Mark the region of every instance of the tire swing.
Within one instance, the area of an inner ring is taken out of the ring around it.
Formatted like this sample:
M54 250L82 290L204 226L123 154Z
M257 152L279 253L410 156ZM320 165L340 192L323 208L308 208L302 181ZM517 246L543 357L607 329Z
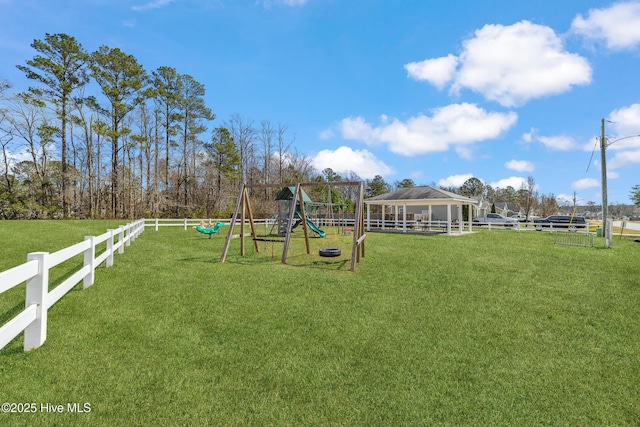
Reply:
M324 248L319 250L319 255L322 257L336 257L341 255L341 250L338 248Z

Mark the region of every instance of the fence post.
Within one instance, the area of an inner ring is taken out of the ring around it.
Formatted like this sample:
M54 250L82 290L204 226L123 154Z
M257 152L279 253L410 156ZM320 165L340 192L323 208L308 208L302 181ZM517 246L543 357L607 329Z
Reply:
M135 240L137 236L137 222L135 221L131 223L131 229L130 236L131 234L130 240L131 242L135 241Z
M158 231L158 218L155 218L155 231Z
M90 247L84 253L84 266L89 266L89 271L87 275L83 279L83 288L85 289L89 287L94 284L95 258L95 247L94 236L85 236L85 240L90 240Z
M112 266L113 264L113 258L114 234L114 230L112 229L108 229L109 234L109 238L107 240L107 246L106 250L107 250L106 266L107 268Z
M26 289L25 308L37 304L36 319L26 327L24 331L24 351L40 347L46 339L48 282L49 271L48 260L49 253L45 252L37 252L28 254L27 261L35 260L38 261L38 274L30 279L26 283Z
M126 232L126 235L125 244L128 248L129 245L130 247L131 241L132 234L131 231L132 226L131 223L127 223L124 228Z
M144 229L144 220L139 220L135 222L136 226L136 231L134 236L136 238L141 234Z
M186 232L187 228L187 218L184 218L184 229Z
M118 252L119 254L123 254L124 252L124 227L122 226L121 225L118 229L118 241L119 245Z

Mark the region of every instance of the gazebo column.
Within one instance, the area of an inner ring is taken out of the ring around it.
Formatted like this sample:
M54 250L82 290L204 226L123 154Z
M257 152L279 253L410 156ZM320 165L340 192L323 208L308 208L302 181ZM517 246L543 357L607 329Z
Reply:
M403 233L406 233L407 231L407 210L407 206L405 203L403 206Z
M386 212L386 205L383 204L382 207L382 217L381 215L382 221L382 230L385 230L385 226Z
M470 232L474 231L472 230L473 206L474 205L470 204L468 206L468 228L469 232Z
M394 205L394 228L397 229L399 224L398 214L399 212L398 205Z
M462 204L458 204L457 206L458 214L459 228L459 232L462 233L464 228L464 219L462 207L464 206Z
M367 204L367 216L366 214L367 220L367 231L370 231L370 208L371 208L370 204ZM355 221L354 223L354 230L355 228Z
M451 235L451 221L452 217L451 212L451 205L449 202L447 205L447 235Z
M428 224L429 230L431 230L432 216L432 205L428 204L430 205L427 205L428 209Z

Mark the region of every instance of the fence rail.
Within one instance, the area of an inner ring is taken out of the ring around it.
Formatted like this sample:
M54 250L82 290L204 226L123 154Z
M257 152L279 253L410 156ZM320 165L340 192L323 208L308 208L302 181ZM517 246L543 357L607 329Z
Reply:
M88 236L81 242L53 253L43 252L36 252L28 254L26 263L0 273L0 295L26 281L25 309L6 323L0 327L0 349L3 348L24 330L24 350L27 351L41 346L46 339L46 331L48 310L77 284L82 282L85 289L93 285L95 278L95 269L106 260L106 267L113 265L113 254L117 251L120 255L144 229L144 220L139 220L109 231L99 236ZM80 254L84 254L83 266L49 292L49 271L54 267ZM106 242L106 250L96 258L96 245Z
M201 223L210 224L221 222L229 226L230 220L228 217L223 219L219 218L193 219L184 218L172 219L166 219L155 218L151 219L144 219L144 227L154 227L156 232L161 227L182 227L186 230L201 224ZM324 226L335 226L339 225L348 226L354 226L355 222L354 218L311 218L319 227ZM271 226L278 220L274 218L266 218L264 219L254 219L254 224L260 225Z
M200 223L210 224L214 224L217 222L223 222L228 223L230 219L216 219L212 218L204 219L198 219L180 218L174 219L154 218L152 219L145 219L140 221L144 221L144 227L154 227L155 231L159 231L159 227L171 227L176 226L183 227L186 231L189 227L193 227L202 224Z

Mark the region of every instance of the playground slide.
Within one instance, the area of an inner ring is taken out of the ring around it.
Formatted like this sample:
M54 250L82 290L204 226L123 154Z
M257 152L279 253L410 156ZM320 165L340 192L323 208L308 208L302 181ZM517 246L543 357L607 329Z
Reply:
M312 231L318 234L321 238L325 238L325 232L318 228L311 220L307 218L306 223ZM296 208L296 213L301 219L302 215L302 214L298 205ZM292 229L299 225L301 221L296 223Z
M313 231L318 234L321 238L324 238L325 236L325 232L319 229L311 220L307 219L306 222L309 227Z

